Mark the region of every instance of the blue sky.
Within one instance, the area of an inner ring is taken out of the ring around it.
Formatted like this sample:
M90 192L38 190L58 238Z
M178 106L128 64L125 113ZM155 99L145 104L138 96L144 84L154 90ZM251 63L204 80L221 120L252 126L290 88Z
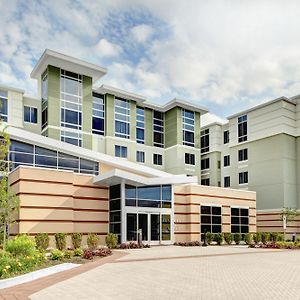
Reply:
M212 113L224 117L265 101L284 95L292 96L300 93L300 1L267 1L261 0L221 1L208 1L124 0L96 1L92 0L10 1L0 0L0 83L25 89L28 94L36 95L36 82L30 78L30 72L45 48L61 52L108 67L108 73L97 85L104 83L146 96L152 102L163 103L175 97L186 99L208 107Z

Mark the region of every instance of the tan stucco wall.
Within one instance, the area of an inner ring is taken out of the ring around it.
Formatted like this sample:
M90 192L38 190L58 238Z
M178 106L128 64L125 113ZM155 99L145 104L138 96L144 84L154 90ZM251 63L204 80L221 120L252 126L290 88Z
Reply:
M26 233L33 235L39 232L47 232L52 236L57 232L63 232L67 233L76 232L87 234L91 232L98 234L103 245L108 229L108 188L93 184L92 176L65 171L28 167L19 167L11 173L9 178L11 185L20 199L20 210L17 225L12 228L12 233Z
M180 185L174 187L174 214L175 228L174 233L175 237L175 241L191 241L200 240L201 221L200 208L201 205L217 205L222 206L222 232L230 232L231 224L231 206L248 207L249 209L249 232L256 232L256 193L247 191L235 190L224 188L211 187L198 185Z

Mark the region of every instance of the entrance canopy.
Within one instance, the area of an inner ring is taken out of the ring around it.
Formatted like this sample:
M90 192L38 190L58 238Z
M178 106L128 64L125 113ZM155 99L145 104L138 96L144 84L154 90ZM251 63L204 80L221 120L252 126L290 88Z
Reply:
M125 183L129 185L139 186L148 185L155 185L176 184L184 184L197 183L197 177L195 176L177 175L173 175L169 177L152 177L150 178L142 176L122 170L118 169L114 169L110 171L99 175L94 177L94 184L110 185L109 186L118 184Z

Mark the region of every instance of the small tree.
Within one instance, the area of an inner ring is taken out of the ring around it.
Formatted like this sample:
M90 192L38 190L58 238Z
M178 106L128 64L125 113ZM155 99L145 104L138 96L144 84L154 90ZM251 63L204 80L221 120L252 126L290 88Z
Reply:
M9 237L9 230L11 226L15 221L18 214L20 203L19 198L15 194L13 190L9 185L8 179L9 169L9 165L7 161L10 140L5 128L0 120L0 183L0 226L2 230L3 234L3 249L5 249L6 243L6 237Z
M287 207L284 207L281 212L281 219L283 223L284 239L285 241L286 239L286 230L288 223L292 222L298 215L299 214L296 209L291 208Z

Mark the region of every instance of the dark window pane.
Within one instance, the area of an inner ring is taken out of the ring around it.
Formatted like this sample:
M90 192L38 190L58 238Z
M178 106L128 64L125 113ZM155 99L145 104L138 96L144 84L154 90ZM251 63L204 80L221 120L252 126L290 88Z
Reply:
M120 222L121 220L121 212L119 211L117 212L110 212L110 222Z
M215 233L221 233L222 231L221 225L213 225L212 228L212 232Z
M57 158L55 157L38 156L37 156L36 154L35 160L35 164L38 165L53 167L57 167Z
M201 225L201 233L204 233L211 232L211 225Z
M55 157L57 156L57 152L55 151L40 147L36 146L35 148L35 152L37 155L41 155Z
M211 207L209 206L201 206L201 214L211 214Z
M212 210L212 214L215 215L221 215L221 207L214 207L213 205Z
M248 233L249 231L249 226L241 226L241 233Z
M120 198L120 189L121 189L120 185L113 185L115 186L110 186L110 199L113 199Z
M11 143L10 147L10 151L23 152L28 153L32 153L33 155L33 145L28 144L21 142L17 142L19 141L12 140Z
M135 200L137 199L125 199L125 205L128 206L136 206L137 201Z
M201 223L206 224L211 224L211 216L202 215L201 218Z
M127 214L127 241L136 241L137 239L137 214Z
M112 211L119 210L121 209L120 200L121 199L116 199L118 200L110 200L109 203L109 210Z
M138 200L138 206L141 207L153 207L160 208L161 204L161 201L155 200Z
M232 225L231 228L231 232L234 233L240 233L240 226Z
M159 200L161 199L160 192L160 187L158 186L151 187L147 186L149 187L138 187L138 199L148 199Z
M239 218L240 219L241 218L237 217L231 217L231 224L239 224L240 222Z
M242 207L241 212L241 216L248 216L249 214L249 210L247 209L243 209Z
M33 165L33 155L31 154L21 153L17 153L11 152L9 156L10 156L10 161L13 162L24 163Z
M231 208L231 215L234 216L239 216L239 209L237 208Z
M212 216L212 224L221 224L221 216Z
M136 198L136 187L127 185L125 187L125 197L128 198Z

